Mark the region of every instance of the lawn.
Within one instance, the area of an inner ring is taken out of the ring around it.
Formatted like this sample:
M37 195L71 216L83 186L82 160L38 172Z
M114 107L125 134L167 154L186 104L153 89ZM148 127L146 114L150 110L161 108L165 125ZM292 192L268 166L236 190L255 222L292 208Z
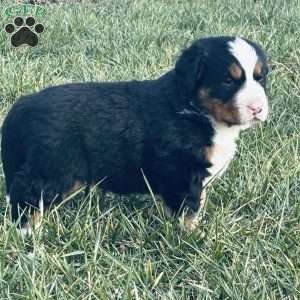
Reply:
M72 4L57 0L58 4L45 5L46 15L37 20L45 26L38 47L11 48L8 35L4 30L0 30L0 123L18 96L37 91L47 86L78 81L105 81L155 78L172 68L181 50L197 38L214 35L239 35L259 42L268 52L271 68L268 85L271 114L267 122L243 133L238 145L238 154L225 175L210 187L207 204L202 214L199 227L191 234L182 229L177 221L165 216L161 204L149 195L128 197L119 201L120 196L101 193L101 189L93 189L87 197L80 193L45 215L40 233L24 239L16 233L16 228L10 221L8 208L5 202L4 178L1 168L0 181L0 299L170 299L300 299L300 93L300 4L299 0L281 1L262 0L258 1L127 0L76 1ZM1 14L0 27L12 21ZM1 11L14 1L0 1Z

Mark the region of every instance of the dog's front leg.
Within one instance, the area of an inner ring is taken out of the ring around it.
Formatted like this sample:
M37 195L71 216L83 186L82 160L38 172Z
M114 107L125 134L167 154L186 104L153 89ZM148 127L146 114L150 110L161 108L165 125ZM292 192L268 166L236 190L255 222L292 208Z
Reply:
M194 174L193 174L191 179L189 193L186 199L185 209L183 211L183 218L184 224L186 229L190 230L194 230L198 224L200 211L202 210L205 204L206 198L206 193L204 189L203 188L202 181L203 183L203 178L200 174L196 173Z
M193 230L197 226L197 222L199 219L199 213L204 206L205 202L205 191L202 186L203 179L201 174L196 173L192 174L189 185L186 187L186 191L180 191L176 190L176 186L174 184L175 189L174 189L163 194L162 195L166 205L168 215L179 215L181 220L184 224L185 228L189 230Z

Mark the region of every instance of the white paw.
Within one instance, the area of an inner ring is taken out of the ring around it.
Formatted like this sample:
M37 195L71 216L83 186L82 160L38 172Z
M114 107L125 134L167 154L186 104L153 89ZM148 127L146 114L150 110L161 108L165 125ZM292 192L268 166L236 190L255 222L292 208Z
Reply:
M185 227L190 231L191 231L195 230L198 226L200 222L198 214L193 216L187 217L186 218L185 223Z
M32 226L28 223L27 223L20 229L18 229L18 232L21 236L22 237L24 238L29 237L32 235Z

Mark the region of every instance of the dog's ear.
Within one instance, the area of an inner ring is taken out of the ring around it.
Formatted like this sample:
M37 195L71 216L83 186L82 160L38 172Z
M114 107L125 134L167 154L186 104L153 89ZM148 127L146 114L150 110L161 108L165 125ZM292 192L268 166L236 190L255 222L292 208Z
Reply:
M199 83L205 67L206 56L206 52L202 45L195 44L183 51L177 62L175 66L175 70L177 81L179 85L184 88L185 92L190 95L194 93Z

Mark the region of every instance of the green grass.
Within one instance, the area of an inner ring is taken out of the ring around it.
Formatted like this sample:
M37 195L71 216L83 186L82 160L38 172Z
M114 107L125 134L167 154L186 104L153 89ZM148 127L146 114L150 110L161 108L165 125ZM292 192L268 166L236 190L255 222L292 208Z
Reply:
M63 4L46 6L47 15L41 20L46 29L37 48L12 49L5 31L0 31L0 122L18 96L37 91L47 86L76 81L104 81L155 78L172 68L180 50L197 38L213 35L240 35L259 42L267 49L272 67L268 88L271 110L270 118L266 123L241 135L238 154L226 174L209 189L208 202L198 229L191 233L183 231L177 221L165 217L160 203L148 196L127 198L120 203L115 195L102 196L101 190L95 190L86 198L80 194L67 204L54 209L45 216L41 233L25 240L16 234L15 226L11 224L4 198L3 172L0 178L0 299L194 299L300 299L300 112L300 2L296 0L284 1L253 1L233 0L229 1L133 0L99 1L88 4ZM1 10L13 1L0 1ZM1 17L0 27L11 21Z

